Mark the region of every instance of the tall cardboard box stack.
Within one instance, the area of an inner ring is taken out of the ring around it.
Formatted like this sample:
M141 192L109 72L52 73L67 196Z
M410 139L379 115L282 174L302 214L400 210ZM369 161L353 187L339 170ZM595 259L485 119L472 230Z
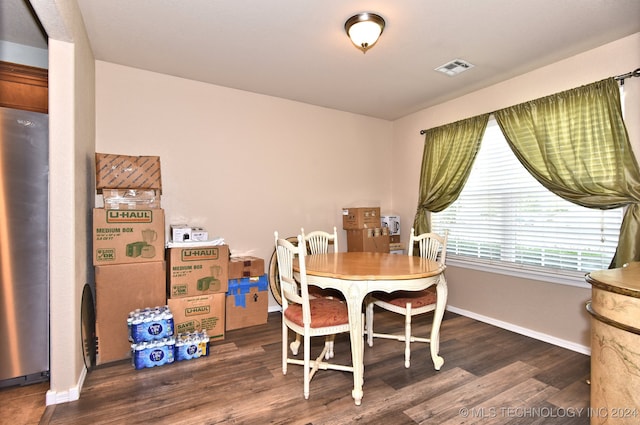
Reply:
M166 274L164 258L165 225L164 212L160 207L161 181L159 156L132 156L96 153L96 191L103 196L104 207L93 209L93 243L92 250L96 289L96 326L97 348L96 364L101 364L129 358L131 347L128 339L127 316L132 310L166 305Z
M228 286L229 249L227 245L212 245L210 241L183 243L173 241L166 250L167 268L167 303L174 317L174 325L177 333L192 332L206 330L210 341L223 340L225 335L225 296Z
M229 282L226 297L226 331L263 324L267 322L268 310L268 282L264 267L264 260L258 257L245 256L241 257L231 257L229 264Z
M347 233L347 251L352 252L378 252L389 253L389 228L381 225L380 207L359 207L357 208L343 208L343 228Z

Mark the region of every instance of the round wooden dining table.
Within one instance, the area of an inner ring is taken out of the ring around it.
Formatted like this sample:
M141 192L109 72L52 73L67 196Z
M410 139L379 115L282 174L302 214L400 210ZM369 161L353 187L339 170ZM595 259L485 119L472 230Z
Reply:
M367 295L375 291L391 292L399 290L421 290L436 284L437 302L431 332L430 350L435 367L438 371L444 362L438 353L439 330L446 304L447 294L447 287L444 273L445 267L434 261L415 256L370 252L340 252L305 256L305 264L308 283L324 289L336 289L344 295L348 307L350 324L352 360L354 368L354 387L352 394L356 405L360 405L363 397L364 367L364 344L362 307ZM299 263L294 261L294 273L300 273Z

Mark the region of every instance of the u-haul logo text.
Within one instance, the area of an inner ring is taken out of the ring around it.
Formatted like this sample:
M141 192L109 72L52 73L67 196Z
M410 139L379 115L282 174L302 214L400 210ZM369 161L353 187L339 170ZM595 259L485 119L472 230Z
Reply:
M109 223L153 223L153 214L151 210L106 210L106 221Z
M189 317L190 316L202 315L211 313L210 312L210 306L206 305L207 306L187 307L185 310L185 316Z
M217 260L219 257L219 248L194 248L192 249L183 249L182 254L182 261L192 261L213 260Z

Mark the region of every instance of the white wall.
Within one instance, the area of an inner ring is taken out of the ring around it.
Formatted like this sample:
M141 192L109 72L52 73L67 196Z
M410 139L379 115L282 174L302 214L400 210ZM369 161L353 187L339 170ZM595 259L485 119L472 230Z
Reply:
M150 72L105 62L96 61L96 151L103 153L160 156L163 188L162 198L167 224L186 223L205 227L212 236L223 237L233 253L247 253L266 259L266 268L274 249L273 231L287 237L299 234L300 228L329 230L336 226L339 230L340 245L346 250L346 233L342 228L342 208L350 206L380 206L384 212L390 208L392 174L388 163L392 126L391 122ZM270 308L278 307L271 298Z
M91 260L88 256L91 236L90 207L94 190L92 161L94 150L94 122L95 118L94 99L94 57L88 42L79 11L75 2L61 2L54 4L47 0L32 0L32 4L49 36L49 100L50 238L50 388L45 399L48 405L78 399L86 371L84 362L80 324L81 295L84 285L92 280Z
M394 122L393 141L393 173L392 206L401 216L404 243L415 216L424 136L419 134L420 130L427 129L587 84L637 69L640 63L640 34L636 34L568 59L405 117ZM455 310L518 331L522 331L579 351L588 352L590 325L584 306L590 295L590 289L561 285L547 282L524 279L450 266L446 272L449 285L449 306ZM627 104L626 122L634 149L640 153L640 113L639 78L631 78L624 85L634 93L635 102Z

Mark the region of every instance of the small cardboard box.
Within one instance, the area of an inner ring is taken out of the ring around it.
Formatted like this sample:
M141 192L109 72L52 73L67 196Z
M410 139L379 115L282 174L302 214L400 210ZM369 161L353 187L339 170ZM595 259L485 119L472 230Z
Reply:
M225 327L227 331L237 329L263 324L267 322L268 312L268 285L267 274L256 277L249 277L229 280L229 288L226 294L226 323Z
M402 243L398 242L399 243L390 242L389 247L390 251L402 251L404 250L404 246Z
M154 189L162 193L160 158L157 156L132 156L113 154L95 153L96 173L96 187L99 194L104 189Z
M97 348L96 365L129 358L131 350L131 343L128 338L128 332L127 319L130 312L139 308L162 306L166 304L166 273L164 261L132 264L96 266L95 271L96 297L96 326Z
M185 224L171 224L170 226L171 236L171 240L178 242L191 241L191 236L192 228Z
M241 257L231 257L229 261L229 279L238 279L248 277L255 277L263 275L265 273L264 264L264 260L260 258L251 256L243 256Z
M157 209L124 210L93 208L93 262L94 266L121 264L164 261L164 210Z
M400 216L394 215L386 215L381 217L381 222L383 227L387 227L389 230L389 235L394 236L400 236Z
M343 229L347 230L352 229L381 228L380 207L366 207L364 208L343 208Z
M375 229L354 229L350 230L347 230L347 252L376 252L389 253L389 235L382 235L376 236L373 230Z
M207 241L208 239L208 233L204 228L200 227L193 227L191 230L191 240L194 241Z
M226 293L228 286L229 249L227 245L180 248L167 248L167 255L167 293L169 298L176 298L218 293Z
M174 318L174 326L176 334L206 330L211 341L224 339L225 325L225 293L215 293L217 294L201 295L191 297L181 298L177 298L166 300Z

